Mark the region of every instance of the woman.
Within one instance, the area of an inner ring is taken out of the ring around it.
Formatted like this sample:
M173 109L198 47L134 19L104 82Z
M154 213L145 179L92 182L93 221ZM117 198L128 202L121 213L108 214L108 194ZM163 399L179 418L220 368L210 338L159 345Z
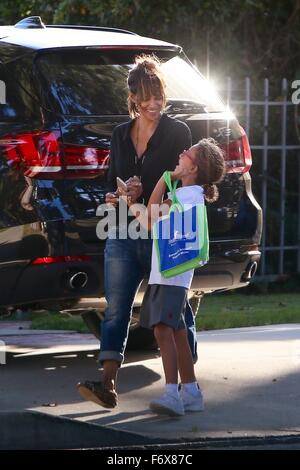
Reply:
M131 120L116 127L112 134L108 183L110 191L116 191L116 176L127 182L127 196L134 202L141 202L146 205L155 186L164 171L174 169L180 153L191 146L191 134L187 125L163 114L166 103L165 83L158 59L153 56L142 55L136 58L134 66L128 76L128 107ZM78 383L78 391L83 397L107 408L114 408L117 404L116 386L118 369L123 362L133 301L138 288L142 280L149 275L151 266L151 254L152 242L151 237L134 239L124 236L124 230L128 229L119 223L117 240L108 238L105 250L104 273L105 294L107 302L107 306L101 330L101 347L99 359L103 367L102 381ZM196 357L196 343L194 319L190 306L187 304L186 321L192 355ZM115 205L118 201L118 193L108 192L105 201Z

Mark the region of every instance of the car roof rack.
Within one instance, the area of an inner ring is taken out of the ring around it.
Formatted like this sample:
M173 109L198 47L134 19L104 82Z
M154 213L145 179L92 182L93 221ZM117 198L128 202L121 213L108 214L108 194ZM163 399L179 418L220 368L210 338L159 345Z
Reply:
M50 28L76 29L85 30L92 30L99 31L114 32L126 34L137 35L136 33L124 29L109 27L94 26L84 25L85 26L77 25L45 25L42 20L40 16L32 16L23 19L14 25L15 28L26 29L30 29L37 28L41 29Z
M25 18L24 18L14 25L15 28L26 29L30 29L37 28L42 29L46 28L45 24L42 21L40 16L33 16Z
M138 34L131 31L123 29L110 27L92 26L87 25L81 26L83 25L46 25L47 28L57 28L72 29L97 30L99 31L114 32L126 34L136 35Z

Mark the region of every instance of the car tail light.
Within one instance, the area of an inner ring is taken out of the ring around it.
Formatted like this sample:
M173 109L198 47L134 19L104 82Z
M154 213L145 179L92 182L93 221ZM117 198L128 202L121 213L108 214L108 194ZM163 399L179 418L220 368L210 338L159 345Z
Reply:
M108 168L109 150L90 147L86 147L71 145L64 145L64 162L67 176L75 178L89 176L87 177L98 176L105 173Z
M241 172L247 172L251 167L252 163L252 159L251 152L248 139L246 134L243 130L243 135L238 139L219 145L224 150L225 154L224 156L226 164L226 173Z
M37 177L41 179L88 178L99 176L105 173L108 167L109 150L75 145L62 145L59 139L60 133L56 131L47 132L43 131L35 131L37 132L20 134L15 136L7 136L0 140L0 145L5 151L10 166L14 166L24 173L24 175L33 178Z
M85 255L77 255L73 256L63 256L49 257L45 257L37 258L31 261L31 264L36 265L47 264L62 263L75 262L79 262L90 261L91 259L89 256Z

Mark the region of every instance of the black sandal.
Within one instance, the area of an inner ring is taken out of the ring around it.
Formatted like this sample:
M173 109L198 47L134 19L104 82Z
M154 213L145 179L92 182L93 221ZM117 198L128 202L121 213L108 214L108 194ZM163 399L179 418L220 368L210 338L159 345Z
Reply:
M105 388L102 382L84 381L86 382L78 382L77 387L78 391L82 397L89 401L92 401L103 407L108 408L113 408L117 406L117 394L115 391Z

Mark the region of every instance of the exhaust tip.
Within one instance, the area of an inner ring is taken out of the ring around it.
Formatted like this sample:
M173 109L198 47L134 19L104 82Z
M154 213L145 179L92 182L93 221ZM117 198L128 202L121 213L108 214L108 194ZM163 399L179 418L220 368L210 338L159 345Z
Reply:
M69 282L68 280L69 287L73 290L77 290L81 289L85 287L88 281L88 276L86 272L76 272L69 277Z
M249 282L254 276L256 272L258 265L258 264L255 260L254 262L250 262L247 266L245 271L242 276L241 279L242 282Z

